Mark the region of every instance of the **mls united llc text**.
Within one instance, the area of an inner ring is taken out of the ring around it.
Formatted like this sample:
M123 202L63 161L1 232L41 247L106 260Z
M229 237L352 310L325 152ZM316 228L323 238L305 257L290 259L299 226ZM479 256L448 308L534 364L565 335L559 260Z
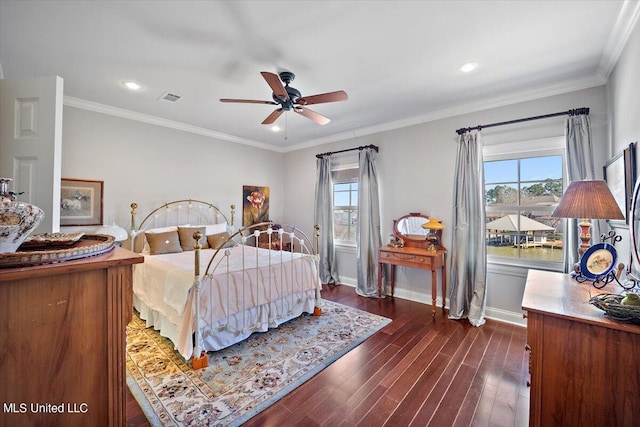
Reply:
M3 403L3 413L10 413L22 414L27 413L64 413L71 414L75 413L80 414L88 413L88 407L87 403L61 403L57 404L47 403L36 403L14 402L9 403Z

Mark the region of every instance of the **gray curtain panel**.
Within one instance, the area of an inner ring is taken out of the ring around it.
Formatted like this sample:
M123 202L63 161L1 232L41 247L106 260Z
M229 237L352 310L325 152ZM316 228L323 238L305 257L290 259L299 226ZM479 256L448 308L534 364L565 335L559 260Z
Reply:
M458 148L454 185L453 242L451 261L449 319L467 319L473 326L482 326L485 322L486 292L486 261L485 228L484 179L481 136L479 132L474 135L468 132L460 136Z
M330 156L324 156L321 158L317 159L317 173L315 213L315 223L319 225L320 240L319 249L319 270L320 278L323 284L339 284L339 280L335 258L333 215L333 185L331 173L331 160Z
M565 145L568 181L570 182L588 179L595 179L595 174L591 136L590 120L588 115L583 114L581 115L569 116L565 121ZM578 221L581 219L568 219L565 230L567 243L564 248L564 269L565 273L573 271L573 265L578 262L578 255L577 251L580 244L578 228ZM596 237L600 235L600 229L597 221L591 221L592 225L592 236Z
M380 223L380 213L378 179L375 161L375 149L365 148L359 152L359 176L358 199L358 219L356 227L357 253L357 285L356 292L360 295L368 297L377 297L377 250L381 246Z

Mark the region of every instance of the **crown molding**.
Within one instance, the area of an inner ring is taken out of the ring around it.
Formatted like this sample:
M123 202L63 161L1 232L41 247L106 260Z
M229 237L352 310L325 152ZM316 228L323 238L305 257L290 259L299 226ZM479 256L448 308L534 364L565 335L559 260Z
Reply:
M548 97L604 85L606 82L596 75L569 80L525 91L520 91L504 96L489 98L471 103L444 108L427 114L405 118L400 120L337 134L309 141L283 148L283 152L290 152L325 144L388 131L421 124L465 114L491 109L533 100Z
M67 96L64 97L64 105L160 126L240 144L281 153L296 151L321 145L355 138L421 124L465 114L471 113L533 100L589 88L603 85L607 83L598 76L590 76L579 79L574 79L530 90L517 92L504 96L489 98L472 103L448 107L426 114L410 117L395 121L336 134L285 147L273 145L238 137L207 129L132 111Z
M636 0L625 0L622 4L617 18L604 50L598 67L597 74L606 82L614 68L637 22L640 15L640 2Z
M145 114L119 108L68 96L64 96L64 105L67 106L96 112L132 120L164 127L231 142L268 150L282 152L281 148L277 146L234 136L204 128Z

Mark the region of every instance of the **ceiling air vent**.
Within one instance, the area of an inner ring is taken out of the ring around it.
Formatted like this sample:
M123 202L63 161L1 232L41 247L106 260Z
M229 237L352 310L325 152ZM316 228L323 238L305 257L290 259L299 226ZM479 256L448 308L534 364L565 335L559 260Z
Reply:
M158 99L161 100L171 102L177 102L179 99L180 101L181 96L173 93L167 92L166 92Z

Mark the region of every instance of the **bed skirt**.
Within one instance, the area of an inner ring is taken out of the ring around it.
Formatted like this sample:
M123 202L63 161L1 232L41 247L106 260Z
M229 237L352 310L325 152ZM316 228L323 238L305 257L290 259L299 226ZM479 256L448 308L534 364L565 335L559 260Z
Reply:
M316 290L308 290L295 294L286 296L282 298L260 306L250 308L244 311L219 320L210 325L207 319L200 319L202 341L199 346L207 351L216 351L227 347L243 340L255 332L265 332L270 328L274 328L304 313L313 314L316 303ZM138 311L140 318L146 321L147 327L153 327L162 336L171 340L176 350L187 360L193 355L194 343L194 334L181 332L182 330L189 329L171 322L163 315L147 306L143 301L134 294L134 308ZM285 313L271 319L270 313Z

